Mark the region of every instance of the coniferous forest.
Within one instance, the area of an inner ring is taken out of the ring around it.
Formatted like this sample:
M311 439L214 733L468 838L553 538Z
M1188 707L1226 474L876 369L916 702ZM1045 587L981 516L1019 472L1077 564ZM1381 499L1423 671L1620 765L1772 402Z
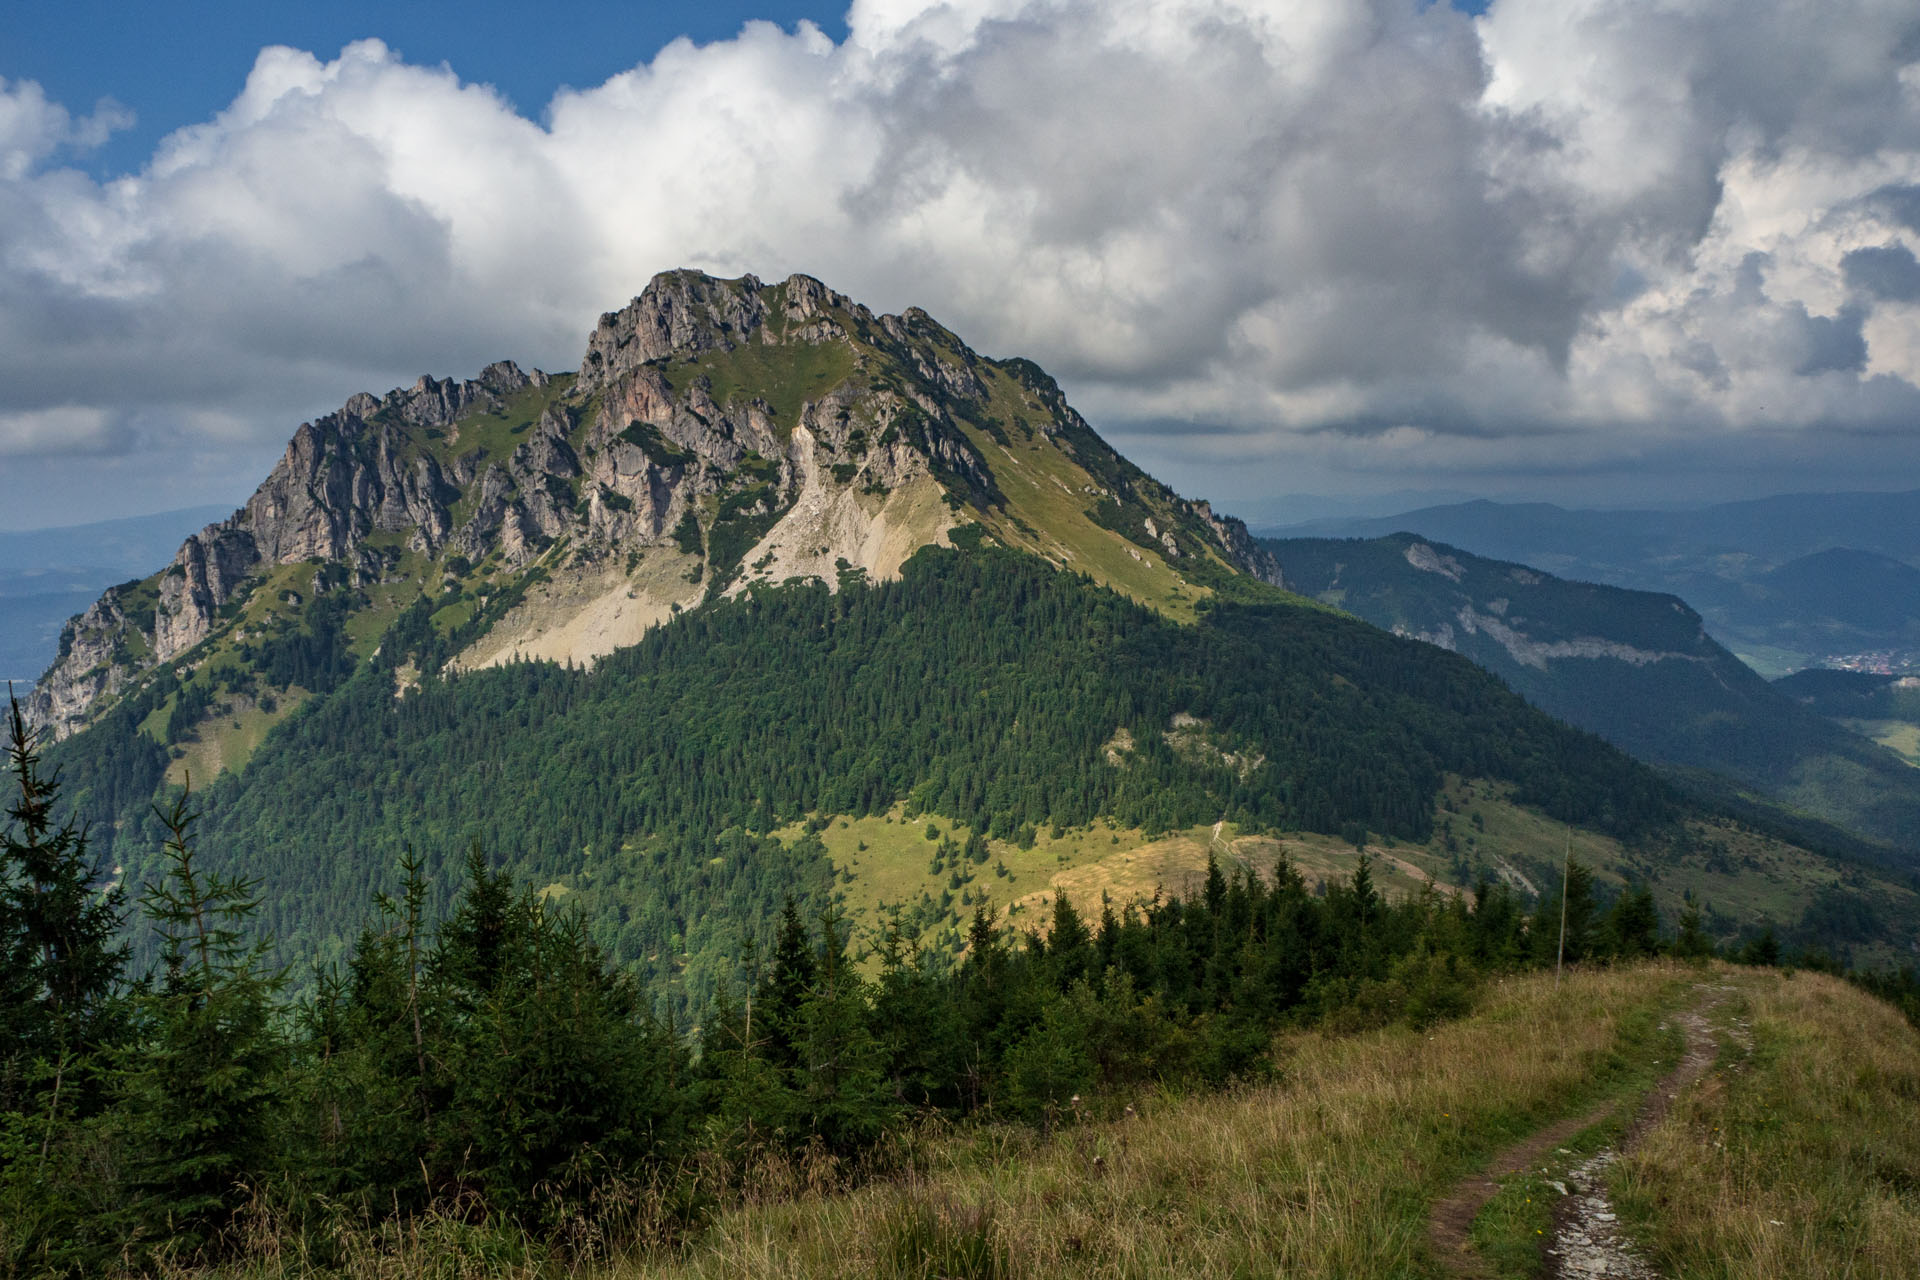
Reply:
M1012 839L1028 827L1081 825L1099 816L1154 832L1225 819L1246 828L1427 837L1443 774L1500 778L1552 816L1632 837L1663 829L1675 806L1656 776L1608 745L1541 715L1466 660L1322 610L1283 603L1222 603L1185 626L1026 555L981 548L921 551L898 581L841 590L790 584L687 614L587 671L544 664L435 676L444 652L425 600L384 635L377 656L293 714L246 766L194 794L207 865L262 884L261 922L284 962L342 961L375 893L393 892L392 869L410 848L420 858L429 915L448 911L476 841L526 884L570 883L590 936L681 1021L699 1017L735 969L744 939L766 935L789 895L813 912L830 901L832 869L817 838L782 842L769 833L817 814L943 814L986 838ZM166 832L150 804L167 756L137 729L151 694L129 699L103 725L50 751L78 816L131 884L156 877ZM1181 752L1164 734L1176 713L1203 720L1212 753ZM1119 730L1136 745L1120 766L1102 748ZM157 939L136 929L136 959L157 957ZM425 673L396 697L400 671Z
M1557 902L1534 919L1504 885L1386 901L1363 860L1349 882L1314 886L1283 862L1266 874L1211 865L1202 888L1081 913L1060 896L1040 929L1016 935L980 906L959 954L927 949L902 917L857 937L834 905L830 866L814 830L783 842L780 825L907 804L997 837L1104 816L1158 830L1223 817L1256 829L1356 829L1423 837L1444 772L1500 777L1547 812L1632 835L1670 823L1675 803L1649 773L1596 740L1546 719L1456 656L1295 604L1221 603L1186 628L1024 556L978 548L924 552L887 586L783 587L679 619L590 673L542 664L458 676L437 671L423 613L403 615L379 653L296 714L244 771L130 817L110 809L156 781L126 739L95 731L47 756L14 714L0 940L7 957L0 1064L0 1256L12 1273L81 1273L218 1259L265 1206L321 1265L343 1222L376 1232L428 1212L505 1225L560 1252L622 1204L628 1237L669 1240L730 1200L767 1160L802 1158L849 1180L885 1171L899 1135L933 1119L1039 1126L1114 1109L1139 1089L1210 1086L1270 1071L1270 1038L1287 1026L1423 1023L1465 1012L1488 975L1557 960ZM1605 902L1577 862L1566 880L1568 961L1712 951L1695 912L1668 937L1644 886ZM533 888L585 860L608 882L556 902ZM1213 755L1178 750L1160 730L1178 713L1205 723ZM1102 748L1119 728L1140 744L1118 765ZM1779 959L1770 935L1746 959ZM396 697L403 665L422 675Z
M1269 878L1212 866L1197 893L1105 908L1089 920L1059 897L1044 931L1013 938L976 910L963 956L952 965L923 953L897 924L856 940L830 906L810 911L788 896L692 1025L661 1016L634 974L591 937L581 914L548 905L473 848L451 908L436 919L420 858L401 857L339 964L319 968L296 999L260 925L259 880L209 868L187 797L155 816L164 837L152 882L96 891L100 869L84 829L56 815L59 794L15 708L8 765L13 785L0 922L7 963L0 1064L0 1264L13 1274L79 1274L215 1261L241 1246L247 1219L267 1208L317 1266L344 1223L376 1232L430 1211L515 1230L564 1256L583 1226L669 1241L727 1202L765 1160L800 1155L845 1180L885 1172L892 1136L937 1117L1038 1126L1118 1109L1141 1088L1213 1085L1270 1071L1270 1037L1288 1025L1422 1025L1465 1012L1488 975L1554 961L1561 934L1550 906L1532 920L1503 886L1385 901L1363 860L1349 882L1314 891L1283 862ZM1567 882L1565 958L1577 962L1712 951L1695 913L1665 939L1649 893L1633 889L1603 908L1577 862ZM136 913L158 942L150 966L132 962L122 925Z

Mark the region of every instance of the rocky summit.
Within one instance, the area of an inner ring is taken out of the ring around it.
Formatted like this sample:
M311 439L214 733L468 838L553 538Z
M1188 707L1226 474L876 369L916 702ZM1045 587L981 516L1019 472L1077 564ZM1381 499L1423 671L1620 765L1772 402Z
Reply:
M338 628L355 659L370 654L385 626L424 596L456 670L528 657L588 663L708 599L790 579L890 579L916 550L972 525L988 540L1035 553L1175 616L1188 616L1238 570L1277 583L1278 567L1237 522L1177 496L1109 448L1031 361L982 358L921 310L882 316L805 275L774 284L675 270L658 276L627 307L600 317L576 374L544 374L503 360L466 382L425 378L379 397L363 393L295 431L282 460L240 511L188 538L164 571L111 589L63 630L59 658L35 688L28 714L63 739L163 670L184 681L196 670L255 667L253 688L300 696L298 663L275 679L260 655Z

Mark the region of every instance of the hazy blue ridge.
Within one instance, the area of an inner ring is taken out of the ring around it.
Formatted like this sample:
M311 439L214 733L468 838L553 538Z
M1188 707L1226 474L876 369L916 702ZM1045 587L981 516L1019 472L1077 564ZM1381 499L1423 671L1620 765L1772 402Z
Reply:
M1544 503L1514 504L1481 501L1424 508L1392 516L1323 519L1262 530L1270 537L1373 538L1405 530L1495 559L1520 562L1566 578L1678 595L1699 611L1714 636L1765 676L1840 661L1875 661L1903 670L1920 664L1920 491L1897 493L1792 494L1690 510L1572 510Z

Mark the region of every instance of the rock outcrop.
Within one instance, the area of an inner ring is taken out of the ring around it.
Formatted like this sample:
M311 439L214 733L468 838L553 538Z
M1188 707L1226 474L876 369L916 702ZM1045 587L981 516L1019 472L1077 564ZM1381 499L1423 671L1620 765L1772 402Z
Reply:
M698 561L673 590L629 612L649 618L683 606L687 581L711 591L797 576L837 583L849 571L888 577L917 546L944 540L963 509L1033 534L1033 524L1008 499L983 450L1006 449L1002 467L1020 468L1005 422L1009 395L1018 399L1017 429L1070 460L1101 526L1173 565L1213 558L1277 583L1279 567L1238 522L1175 495L1113 452L1069 405L1055 383L1027 361L986 362L920 309L882 316L804 275L773 285L675 270L658 276L627 307L599 318L577 375L553 377L501 361L467 382L425 378L379 398L364 393L295 431L282 460L240 511L192 536L157 577L112 590L65 629L60 658L36 687L28 712L59 737L75 731L151 668L185 662L236 622L254 588L276 567L314 563L301 591L362 590L410 577L432 593L484 563L494 579L541 562L551 577L563 547L567 564L592 568L604 613L606 568L657 552ZM1076 534L1053 531L1030 548L1068 562Z
M158 580L151 614L130 616L120 605L136 586L117 587L63 629L60 657L34 688L27 714L61 738L83 726L91 712L150 666L171 661L208 639L220 622L220 611L249 585L262 567L311 561L347 563L362 581L379 577L379 562L364 555L367 538L378 531L402 534L420 551L434 553L448 540L451 504L462 491L432 454L411 447L417 433L447 429L472 411L498 408L514 393L548 385L547 375L500 361L465 383L424 377L379 399L364 393L351 397L341 409L297 428L282 459L242 509L188 538Z

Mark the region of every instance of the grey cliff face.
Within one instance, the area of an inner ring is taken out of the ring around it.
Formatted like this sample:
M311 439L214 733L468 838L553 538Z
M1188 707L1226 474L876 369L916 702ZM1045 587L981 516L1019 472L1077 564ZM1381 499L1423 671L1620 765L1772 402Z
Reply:
M1192 500L1187 503L1188 509L1211 530L1236 567L1276 587L1286 587L1281 565L1273 553L1261 545L1250 533L1243 521L1236 517L1216 515L1206 500Z
M640 365L675 354L690 355L712 350L730 350L749 339L767 318L767 307L760 295L760 281L750 275L737 282L718 281L697 272L677 271L656 276L638 298L622 311L603 315L591 338L579 372L579 387L586 392L598 390Z
M982 400L986 392L971 369L976 357L920 313L882 317L811 278L797 275L770 290L751 275L728 283L685 271L658 275L626 309L603 316L588 344L575 391L599 395L601 410L586 438L582 483L588 506L588 536L594 542L644 545L665 540L693 506L735 486L741 466L756 458L774 468L767 493L750 511L772 515L791 504L805 475L829 470L854 487L894 488L935 468L990 484L990 471L948 414L941 395L838 387L802 404L797 422L775 422L772 407L762 400L720 405L701 376L677 391L662 367L667 362L748 346L814 346L846 339L851 326L881 340L944 394ZM937 336L958 349L959 356L932 349Z
M364 393L352 396L340 410L297 428L282 459L242 509L188 538L160 578L151 617L131 616L118 606L126 592L117 588L65 627L61 656L37 684L26 711L60 739L83 727L90 713L152 666L171 661L205 640L218 626L220 610L244 590L260 568L317 559L361 564L362 577L370 571L361 554L366 537L377 531L405 531L416 548L432 554L445 544L450 532L449 507L461 490L429 454L405 463L407 434L413 430L444 429L473 408L498 407L509 394L548 383L547 376L501 361L465 383L427 378L378 399Z
M120 606L126 589L117 587L111 588L83 614L68 621L62 631L60 656L51 670L36 685L24 708L30 722L51 728L61 738L83 724L92 708L118 695L138 671L122 650L122 637L134 628Z
M397 573L404 547L432 560L450 554L520 570L564 540L572 556L588 563L669 543L685 548L689 516L765 529L809 493L812 512L826 489L881 495L933 475L952 497L992 509L1003 502L993 472L955 415L980 424L992 401L980 358L921 309L881 316L805 275L769 287L749 275L733 282L680 270L659 275L626 308L600 317L570 386L503 360L466 382L425 377L379 398L363 393L295 431L282 458L242 509L190 537L158 579L114 589L66 628L60 658L36 687L28 713L60 738L74 732L148 670L185 659L227 625L268 569L307 562L336 566L356 589L369 587ZM1177 517L1180 535L1146 520L1144 534L1173 562L1208 545L1238 567L1278 583L1279 567L1236 520L1217 518L1204 503L1187 503L1112 453L1037 367L1018 361L1002 365L1025 390L1038 432L1122 490L1146 490ZM709 373L759 367L865 370L876 376L825 378L785 409L731 389L718 397ZM510 403L533 418L505 422Z

